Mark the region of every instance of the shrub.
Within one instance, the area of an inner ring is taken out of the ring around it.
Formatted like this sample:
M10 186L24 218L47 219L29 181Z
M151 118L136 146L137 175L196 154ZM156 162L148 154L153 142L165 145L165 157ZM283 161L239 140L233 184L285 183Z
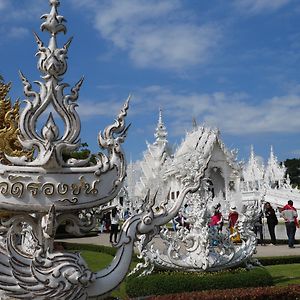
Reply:
M298 255L291 255L291 256L273 257L263 257L257 258L260 263L264 266L270 265L289 264L300 263L300 256Z
M227 271L203 273L166 272L158 273L143 277L129 277L126 281L126 291L129 297L137 297L151 295L159 295L206 290L227 289L241 287L247 287L268 286L273 284L272 276L263 268L255 268L249 272L243 269L238 269Z
M146 299L151 300L190 300L194 299L217 300L222 299L231 300L235 300L268 299L279 300L283 299L288 300L300 299L300 285L292 285L284 287L265 287L245 288L221 290L197 292L177 294L173 294L161 296L155 296Z

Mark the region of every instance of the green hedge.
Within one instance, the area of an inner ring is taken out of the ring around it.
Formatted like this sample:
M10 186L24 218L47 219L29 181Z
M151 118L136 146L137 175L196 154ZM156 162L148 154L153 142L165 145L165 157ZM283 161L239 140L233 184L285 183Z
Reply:
M167 272L163 272L143 277L137 277L132 276L126 279L126 292L129 297L138 297L152 295L159 295L206 290L227 289L242 287L272 286L273 282L271 275L263 268L258 267L250 271L246 271L243 269L230 270L228 271L201 273Z
M187 300L194 299L217 300L223 299L230 300L248 300L252 299L259 300L271 299L276 300L291 300L300 299L300 285L290 285L285 287L260 287L244 288L225 290L215 290L213 293L209 291L196 292L176 294L172 294L160 296L151 297L151 300Z
M263 266L272 265L289 264L300 263L300 255L291 255L293 256L272 257L263 257L257 258L258 260Z

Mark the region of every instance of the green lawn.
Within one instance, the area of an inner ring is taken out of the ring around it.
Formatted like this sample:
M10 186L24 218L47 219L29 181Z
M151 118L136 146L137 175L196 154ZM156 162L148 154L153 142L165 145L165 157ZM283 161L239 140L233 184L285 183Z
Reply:
M265 267L272 277L274 281L274 285L278 286L282 286L290 284L300 284L300 263L296 264L274 265L267 266ZM111 255L104 253L92 251L84 250L80 250L81 254L87 263L90 269L93 271L101 270L102 269L109 265L113 258ZM127 297L125 290L125 283L122 283L118 289L112 293L113 296L122 299L126 299ZM136 263L132 264L132 268L133 267Z
M288 264L284 265L276 265L266 266L266 268L271 275L276 286L282 286L290 284L300 284L300 264Z
M104 253L92 251L85 250L81 250L80 252L82 256L88 265L91 270L95 272L96 271L103 269L109 265L113 258L111 255Z
M88 265L91 270L95 272L96 271L100 270L108 266L111 262L113 258L112 256L105 253L98 252L85 250L81 250L80 252L82 256ZM125 283L123 282L113 293L112 291L112 296L120 299L124 299L128 298L126 294L125 287ZM133 263L132 262L131 267L132 269L136 264L137 263Z

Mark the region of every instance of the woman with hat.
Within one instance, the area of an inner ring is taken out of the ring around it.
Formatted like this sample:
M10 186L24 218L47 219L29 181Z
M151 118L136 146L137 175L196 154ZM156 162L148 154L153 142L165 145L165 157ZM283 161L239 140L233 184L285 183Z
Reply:
M231 236L232 236L231 238L233 242L240 242L240 236L236 229L235 230L235 225L238 219L239 214L238 213L236 209L236 206L232 206L231 205L230 210L228 217L228 225L230 232Z

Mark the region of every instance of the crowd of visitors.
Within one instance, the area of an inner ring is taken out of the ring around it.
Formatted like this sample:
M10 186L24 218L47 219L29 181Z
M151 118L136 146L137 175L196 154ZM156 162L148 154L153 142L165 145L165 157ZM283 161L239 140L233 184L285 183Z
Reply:
M228 213L228 218L224 218L221 212L221 204L219 203L213 206L213 209L208 226L212 237L211 244L215 247L219 242L216 236L222 233L224 222L227 222L227 229L231 240L235 243L240 243L241 239L240 235L236 227L238 222L239 215L236 206L232 205ZM276 231L276 227L278 224L278 219L275 210L269 202L266 202L263 207L254 225L253 231L258 237L258 244L265 245L264 234L264 219L266 222L272 245L277 245ZM100 221L99 228L100 233L105 232L109 233L110 243L117 243L117 239L120 223L120 221L125 221L130 215L128 208L121 214L115 206L112 210L105 213ZM293 205L293 201L289 200L285 206L278 209L285 223L287 238L288 236L288 244L289 248L294 248L296 229L299 228L298 216L297 211ZM187 217L188 207L186 204L183 209L179 211L177 216L173 220L173 230L176 231L180 225L190 231L190 224Z

